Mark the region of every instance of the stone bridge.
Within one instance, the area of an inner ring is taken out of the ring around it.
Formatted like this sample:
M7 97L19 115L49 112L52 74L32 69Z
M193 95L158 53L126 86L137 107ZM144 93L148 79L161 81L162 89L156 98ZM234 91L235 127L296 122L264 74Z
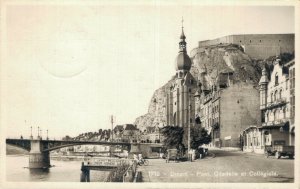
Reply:
M80 145L95 145L116 146L122 146L123 150L125 147L129 152L131 148L131 143L122 142L118 142L96 141L85 141L63 140L43 140L40 138L37 139L6 139L6 143L15 146L22 148L28 151L29 151L29 168L49 168L50 166L50 158L49 153L50 151L66 147Z

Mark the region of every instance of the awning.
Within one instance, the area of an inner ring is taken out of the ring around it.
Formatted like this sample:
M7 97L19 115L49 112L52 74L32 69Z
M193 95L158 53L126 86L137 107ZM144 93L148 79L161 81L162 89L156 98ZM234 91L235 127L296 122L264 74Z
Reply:
M257 128L262 129L270 129L275 128L276 129L277 128L278 129L282 127L283 127L283 128L288 130L289 126L289 121L285 121L287 122L284 122L276 124L272 124L259 127Z

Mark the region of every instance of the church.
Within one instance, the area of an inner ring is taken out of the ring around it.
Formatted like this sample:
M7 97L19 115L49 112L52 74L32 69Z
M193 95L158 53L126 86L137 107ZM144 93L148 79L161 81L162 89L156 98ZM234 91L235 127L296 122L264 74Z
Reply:
M189 127L195 127L194 119L195 111L195 106L194 95L197 90L197 80L191 75L190 71L192 64L191 58L187 55L187 44L185 40L186 37L182 26L182 32L180 38L179 47L179 51L177 56L175 60L175 66L176 74L173 82L167 92L166 99L166 119L167 125L179 126L184 128L184 132L183 143L187 148L188 144L188 139Z

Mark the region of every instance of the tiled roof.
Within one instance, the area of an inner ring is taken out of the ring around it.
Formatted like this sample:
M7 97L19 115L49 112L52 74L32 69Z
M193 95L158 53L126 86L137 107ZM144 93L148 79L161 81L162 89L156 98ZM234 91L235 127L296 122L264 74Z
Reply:
M135 125L131 124L126 124L125 129L126 130L138 130Z

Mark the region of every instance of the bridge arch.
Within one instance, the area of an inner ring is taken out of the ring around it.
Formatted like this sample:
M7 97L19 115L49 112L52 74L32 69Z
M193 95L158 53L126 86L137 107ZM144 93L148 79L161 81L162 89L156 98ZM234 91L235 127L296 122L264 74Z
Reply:
M30 152L30 148L23 146L15 144L7 144L7 145L18 148L19 149L21 149L27 152ZM6 146L6 148L7 148L7 147Z

